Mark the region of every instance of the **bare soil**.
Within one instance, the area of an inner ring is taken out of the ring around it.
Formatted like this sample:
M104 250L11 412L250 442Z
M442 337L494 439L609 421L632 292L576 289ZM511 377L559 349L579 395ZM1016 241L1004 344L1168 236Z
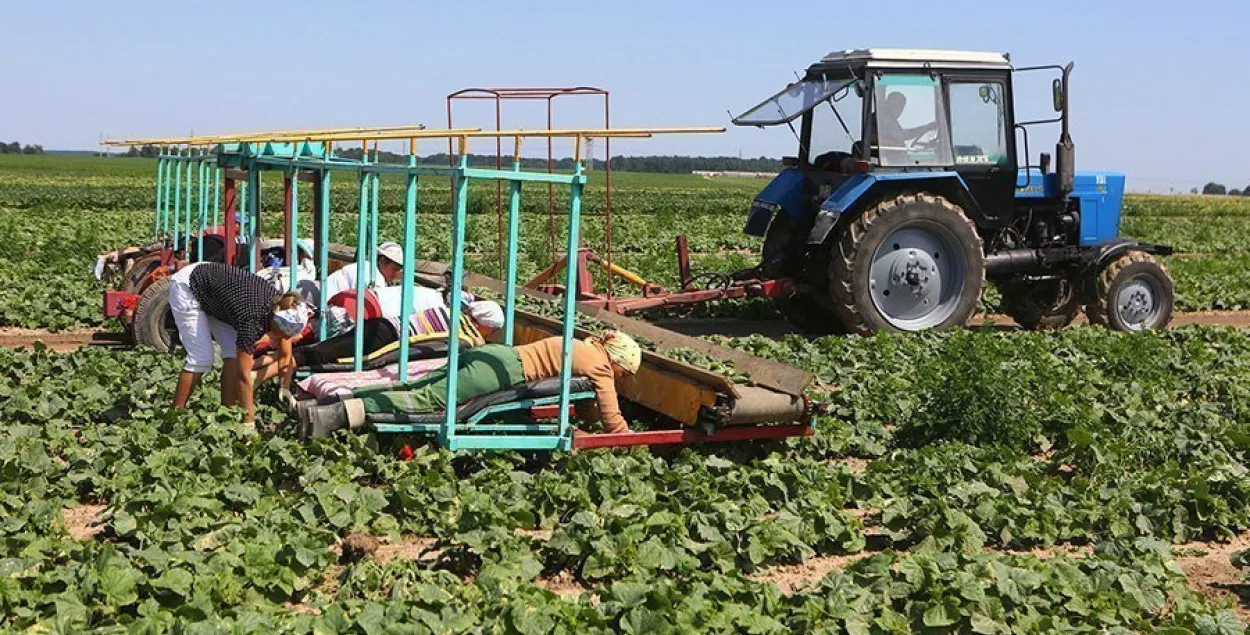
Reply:
M731 337L741 337L757 334L776 339L789 334L803 334L787 322L778 319L762 320L752 320L737 318L688 318L656 320L655 324L660 327L691 336L721 335ZM1211 311L1175 312L1169 327L1177 327L1190 325L1223 326L1242 328L1250 328L1250 310L1233 311ZM968 324L973 330L1016 330L1020 328L1009 316L997 314L980 314L973 317ZM1087 324L1087 320L1082 313L1073 324Z
M429 560L437 558L439 554L429 550L438 541L433 538L404 535L398 543L381 543L372 555L379 564L385 564L398 560Z
M844 570L849 565L864 558L871 557L875 553L868 551L854 554L812 557L801 563L786 565L777 565L765 568L754 579L763 583L774 583L784 594L789 595L818 584L822 580L831 572Z
M521 536L527 536L534 540L541 542L546 542L552 537L553 531L549 529L521 529L519 528L514 530L514 535Z
M44 329L28 329L13 327L0 327L0 348L30 348L37 342L43 342L52 352L69 352L85 346L118 347L122 345L122 335L95 328L80 329L63 331L52 331Z
M1250 585L1242 579L1247 572L1232 565L1229 559L1233 553L1250 547L1250 531L1237 536L1229 542L1197 542L1174 546L1172 551L1177 554L1175 561L1188 578L1190 586L1217 602L1231 602L1235 611L1243 621L1250 621Z
M553 576L540 578L534 582L539 586L553 593L562 597L574 597L590 591L590 588L585 586L575 579L573 575L568 571L562 571Z
M1169 327L1176 327L1192 325L1217 326L1226 326L1242 328L1250 327L1250 311L1242 310L1238 311L1210 311L1174 312ZM1000 327L1013 328L1019 328L1009 316L994 314L974 317L970 324L976 326L984 324L992 328ZM1074 324L1087 324L1087 318L1082 314L1075 319Z
M105 505L84 504L62 509L62 515L66 529L73 540L82 541L91 540L105 528L100 522L100 513L105 509Z

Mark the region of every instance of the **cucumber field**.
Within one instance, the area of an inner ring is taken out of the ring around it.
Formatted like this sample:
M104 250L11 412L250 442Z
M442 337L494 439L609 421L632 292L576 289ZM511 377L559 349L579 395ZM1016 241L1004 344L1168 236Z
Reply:
M817 432L809 438L671 449L614 449L551 454L445 452L409 439L345 433L304 442L271 386L259 391L256 429L239 426L239 409L220 407L215 370L185 412L168 409L181 359L149 350L80 346L55 351L37 340L117 330L100 313L102 282L90 272L100 252L153 241L154 160L0 155L0 439L0 631L39 633L854 633L1143 633L1244 634L1250 607L1250 431L1250 330L1250 217L1250 197L1127 195L1122 233L1177 248L1162 260L1175 280L1177 327L1131 334L1081 324L1049 333L1004 326L991 284L969 328L940 332L815 337L799 334L764 300L731 301L648 318L693 328L712 342L812 372ZM677 285L674 238L687 234L695 273L730 272L757 264L762 241L741 232L761 179L613 173L612 260L658 285ZM470 190L467 265L486 275L499 273L495 187ZM526 280L552 263L546 192L524 199L519 270ZM422 182L421 259L441 260L450 254L450 185ZM582 235L592 249L605 242L603 174L591 172L583 204ZM331 241L351 243L355 233L354 183L332 185ZM403 183L382 178L382 240L401 238ZM264 236L281 233L280 184L274 178L262 189Z

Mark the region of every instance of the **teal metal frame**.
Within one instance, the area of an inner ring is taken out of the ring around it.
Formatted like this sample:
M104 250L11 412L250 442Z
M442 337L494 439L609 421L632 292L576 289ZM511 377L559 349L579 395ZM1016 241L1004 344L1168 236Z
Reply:
M297 181L299 171L310 171L322 178L320 214L314 221L320 229L317 259L322 288L327 278L331 172L355 173L358 179L356 262L357 317L365 316L365 292L377 269L381 179L385 175L401 176L405 182L403 248L405 255L400 323L406 326L411 316L420 211L418 186L422 176L450 177L453 188L451 278L450 335L446 367L458 369L463 345L458 333L463 311L461 304L470 185L474 180L508 184L509 194L504 341L510 344L514 341L521 191L523 182L569 187L567 254L578 253L582 194L587 178L579 161L572 173L524 172L516 162L510 170L469 168L465 152L454 166L419 166L412 150L406 164L381 164L376 148L372 156L366 151L359 160L340 158L314 142L223 144L217 147L218 165L238 165L248 172L251 196L244 191L250 224L251 262L254 271L259 224L258 196L262 170L281 170ZM571 402L594 398L593 392L571 392L570 385L575 320L575 295L566 293L563 304L561 389L560 394L488 407L464 422L457 421L455 408L449 408L440 424L376 425L379 433L419 433L435 435L439 446L452 450L476 448L486 449L570 450L573 430L569 413ZM537 424L527 421L480 424L484 420L548 404L559 406L556 424ZM402 382L407 376L408 337L400 337L397 374ZM354 367L358 372L364 364L363 329L356 329ZM456 404L457 373L447 373L447 403ZM577 289L577 267L565 267L565 288ZM288 238L295 244L295 221L291 221ZM319 307L324 311L328 299L322 296Z
M156 242L166 242L173 251L186 251L189 258L194 237L197 256L203 253L204 234L208 227L219 227L220 205L220 181L221 169L214 154L178 148L161 148L158 153L154 233ZM208 224L210 200L213 212L212 225ZM209 187L210 178L214 187Z

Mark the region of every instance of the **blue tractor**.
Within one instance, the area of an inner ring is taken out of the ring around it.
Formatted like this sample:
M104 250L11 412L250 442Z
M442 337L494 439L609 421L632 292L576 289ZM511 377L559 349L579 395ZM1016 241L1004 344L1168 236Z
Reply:
M791 278L799 292L784 305L789 315L806 328L831 332L915 331L964 325L978 309L986 282L993 283L1001 295L1000 309L1026 328L1049 329L1066 327L1084 308L1090 322L1123 331L1162 328L1170 321L1174 301L1172 279L1156 256L1171 254L1171 247L1119 237L1125 176L1109 172L1076 172L1069 128L1069 81L1072 65L1013 68L1007 54L951 51L861 49L831 53L809 68L802 78L732 121L741 126L787 126L798 140L798 151L753 202L744 232L764 238L762 263L739 278ZM1053 73L1053 118L1017 122L1013 99L1013 79L1020 73ZM1053 171L1048 153L1031 165L1028 130L1039 124L1060 124Z

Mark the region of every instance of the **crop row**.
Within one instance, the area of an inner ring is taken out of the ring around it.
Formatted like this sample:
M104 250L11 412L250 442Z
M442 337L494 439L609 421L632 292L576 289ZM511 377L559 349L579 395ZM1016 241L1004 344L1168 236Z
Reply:
M420 449L410 462L394 460L395 442L347 435L305 446L290 439L288 420L266 407L260 416L280 429L258 438L236 428L237 411L215 409L212 389L199 396L191 415L164 412L177 359L153 354L0 352L0 479L4 576L0 599L13 624L82 619L95 626L236 620L256 628L372 632L374 621L421 620L435 633L498 620L500 632L546 632L555 627L681 629L688 619L723 632L823 628L899 633L924 627L1002 632L1002 624L1034 624L1031 630L1184 627L1206 632L1220 615L1184 588L1160 550L1137 539L1185 540L1232 534L1250 523L1250 488L1245 482L1250 337L1222 328L1126 336L1083 327L1056 334L959 333L913 337L727 340L729 345L817 372L822 414L816 438L775 445L719 448L657 456L638 450L540 458L512 455L453 455ZM874 535L911 554L873 556L811 588L785 599L750 577L777 565L817 556L877 551ZM396 544L406 536L430 538L424 558L336 565L340 540L363 530ZM72 542L53 520L60 507L80 503L106 503L102 534L87 543ZM1104 544L1093 556L1052 561L980 554L985 546L1014 548L1091 541ZM568 575L598 594L601 603L560 601L534 584ZM486 608L503 598L517 598L513 616ZM852 470L840 458L873 458L866 471ZM320 610L317 618L292 614L290 605Z

